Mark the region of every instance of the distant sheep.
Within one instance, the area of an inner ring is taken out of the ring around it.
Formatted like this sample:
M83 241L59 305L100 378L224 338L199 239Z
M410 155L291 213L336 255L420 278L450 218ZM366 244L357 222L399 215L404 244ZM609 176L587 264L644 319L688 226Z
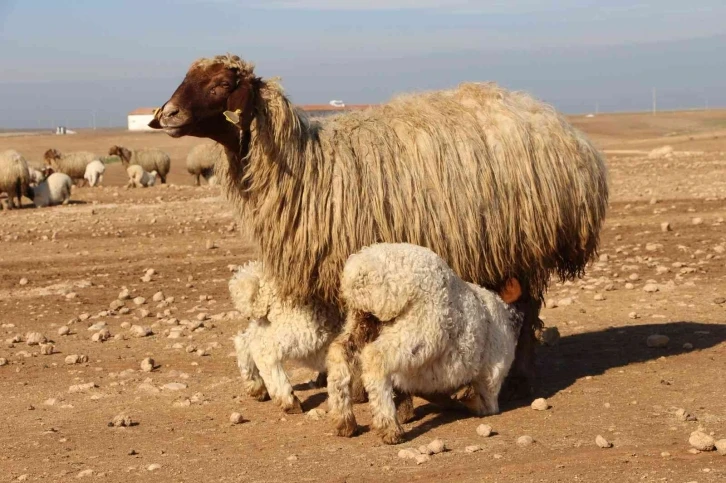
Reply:
M123 166L127 168L131 165L138 165L148 172L156 171L162 183L166 183L166 178L170 170L170 156L165 152L155 148L150 148L133 150L120 146L112 146L109 150L109 156L118 156L121 160Z
M37 185L41 183L45 178L46 177L42 171L32 167L29 167L30 184L33 185Z
M83 151L61 154L57 149L49 149L44 154L44 158L47 165L53 168L55 172L67 174L74 181L78 181L82 185L85 181L84 177L86 170L86 166L91 162L98 159L98 156L90 152Z
M327 306L313 304L294 304L279 297L276 283L264 274L262 264L258 262L250 262L239 269L228 285L234 305L249 322L247 329L236 336L234 340L238 364L247 394L259 400L266 400L268 395L287 413L301 413L302 408L284 371L283 362L293 359L315 370L324 372L325 356L328 347L341 328L341 317Z
M102 181L105 170L105 164L99 160L95 160L87 165L86 170L84 176L85 179L92 188Z
M200 186L200 177L203 177L211 185L216 184L215 167L218 163L224 162L226 158L225 149L221 144L216 143L212 144L207 143L205 144L200 144L192 148L187 156L186 164L187 170L191 175L195 177L195 185Z
M11 209L15 206L13 202L13 197L16 198L18 208L22 207L22 196L26 192L31 181L28 166L26 161L21 154L14 150L8 150L0 153L0 193L7 193L8 197L8 208Z
M65 205L69 203L73 183L71 177L63 173L52 173L43 181L35 187L29 187L27 191L27 196L32 200L36 207L44 207L62 204Z
M360 352L361 377L369 398L373 419L372 424L388 445L403 441L403 429L397 420L393 395L395 389L411 394L449 394L469 385L474 392L461 401L470 411L479 416L497 413L499 392L512 363L522 320L520 314L508 304L521 297L521 288L517 279L510 279L500 297L495 293L460 279L442 259L428 248L403 243L373 245L348 258L341 279L341 295L348 310L347 320L342 334L331 345L327 356L329 403L330 411L340 435L351 436L357 428L350 398L351 367L353 362L350 342L361 330L370 336Z
M140 165L132 165L127 168L127 173L129 177L129 182L127 183L126 188L139 187L150 187L154 185L156 181L157 173L156 171L146 172Z

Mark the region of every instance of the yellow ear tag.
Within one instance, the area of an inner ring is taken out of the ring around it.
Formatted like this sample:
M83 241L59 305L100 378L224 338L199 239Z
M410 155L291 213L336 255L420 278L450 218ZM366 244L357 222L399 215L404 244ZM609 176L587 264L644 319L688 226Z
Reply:
M162 109L160 108L155 108L153 112L153 116L156 117L159 112Z
M224 115L227 120L232 123L236 125L240 125L240 117L241 111L242 110L238 109L233 112L234 111L224 111Z

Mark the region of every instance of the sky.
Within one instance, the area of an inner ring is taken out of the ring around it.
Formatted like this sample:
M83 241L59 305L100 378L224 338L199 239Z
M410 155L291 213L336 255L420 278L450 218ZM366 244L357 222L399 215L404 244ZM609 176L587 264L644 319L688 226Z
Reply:
M167 100L194 59L231 52L255 63L258 74L264 77L280 76L289 96L297 103L326 103L335 98L351 104L384 102L398 93L453 87L464 81L494 81L510 89L526 90L567 113L649 110L654 87L661 110L726 106L726 26L726 3L722 0L558 0L125 0L0 0L0 128L50 128L57 125L79 128L125 125L127 112L139 107L155 107Z

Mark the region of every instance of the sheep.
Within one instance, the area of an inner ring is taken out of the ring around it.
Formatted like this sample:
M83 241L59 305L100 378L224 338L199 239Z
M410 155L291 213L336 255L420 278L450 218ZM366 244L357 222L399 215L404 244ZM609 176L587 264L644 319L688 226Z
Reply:
M238 269L228 284L234 305L240 312L243 319L250 320L247 329L234 338L238 366L248 395L259 400L266 400L269 396L287 413L302 413L302 407L286 375L282 363L288 360L295 360L314 370L324 371L326 351L333 339L340 331L342 325L341 316L326 305L313 303L300 305L279 298L275 281L264 274L262 263L250 262Z
M534 375L535 330L542 326L538 316L545 290L553 273L569 280L582 275L588 262L595 256L608 202L607 173L603 157L589 140L551 107L521 92L510 92L494 84L465 83L454 89L402 96L380 106L313 121L293 106L276 81L258 78L252 65L236 56L227 55L195 61L170 99L157 111L149 125L173 137L192 136L212 139L226 147L226 160L216 167L225 195L254 235L265 268L276 279L281 294L304 302L316 299L339 307L338 284L346 258L363 247L379 242L406 242L428 247L441 256L462 279L495 290L511 277L519 278L526 292L517 305L525 317L507 396L531 395Z
M94 160L86 166L84 177L87 182L88 182L89 186L93 187L100 183L103 179L103 175L105 171L105 165L102 161L98 160Z
M31 181L28 165L26 161L21 154L14 150L7 150L0 153L0 194L4 192L8 195L7 209L11 209L15 207L13 197L17 198L17 207L22 208L22 196L26 192Z
M339 434L349 436L355 432L356 426L349 394L352 356L349 351L350 338L363 327L372 334L374 340L364 345L360 354L361 377L369 398L373 419L372 424L387 445L403 442L403 431L397 419L393 395L394 388L413 394L451 393L471 384L474 393L463 404L478 417L497 413L499 391L513 361L522 316L509 305L522 295L517 279L511 279L501 297L495 293L460 279L443 260L430 249L410 244L388 244L384 243L365 248L347 259L341 279L341 296L348 310L344 331L332 344L327 356L329 403L330 412Z
M120 146L113 145L109 150L109 156L118 156L126 169L131 165L138 165L148 172L156 171L160 179L162 184L165 184L167 176L170 170L170 155L156 148L148 148L133 150Z
M195 179L195 186L200 186L200 177L203 177L211 185L216 184L215 165L224 161L225 151L225 147L217 143L211 144L207 143L197 145L191 149L187 156L186 163L187 170Z
M44 154L44 158L47 165L53 168L55 172L67 174L75 182L81 185L86 181L84 177L86 170L86 166L91 162L98 159L98 156L90 152L85 151L73 152L62 154L57 149L49 149Z
M27 195L33 202L36 207L46 207L60 204L65 205L69 204L73 182L71 177L63 173L52 173L35 187L29 187L27 190Z
M46 177L42 171L37 169L33 167L29 167L30 184L33 185L37 185L41 183L45 178Z
M126 186L126 188L146 187L150 187L155 184L158 173L156 171L146 172L140 165L130 165L127 169L127 173L129 177L129 181Z

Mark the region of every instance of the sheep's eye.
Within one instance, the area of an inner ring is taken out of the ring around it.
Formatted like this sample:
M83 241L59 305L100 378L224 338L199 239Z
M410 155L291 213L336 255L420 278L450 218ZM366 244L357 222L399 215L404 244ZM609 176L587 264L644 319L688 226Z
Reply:
M227 89L231 86L230 85L227 81L221 83L221 87L222 87L226 89Z

